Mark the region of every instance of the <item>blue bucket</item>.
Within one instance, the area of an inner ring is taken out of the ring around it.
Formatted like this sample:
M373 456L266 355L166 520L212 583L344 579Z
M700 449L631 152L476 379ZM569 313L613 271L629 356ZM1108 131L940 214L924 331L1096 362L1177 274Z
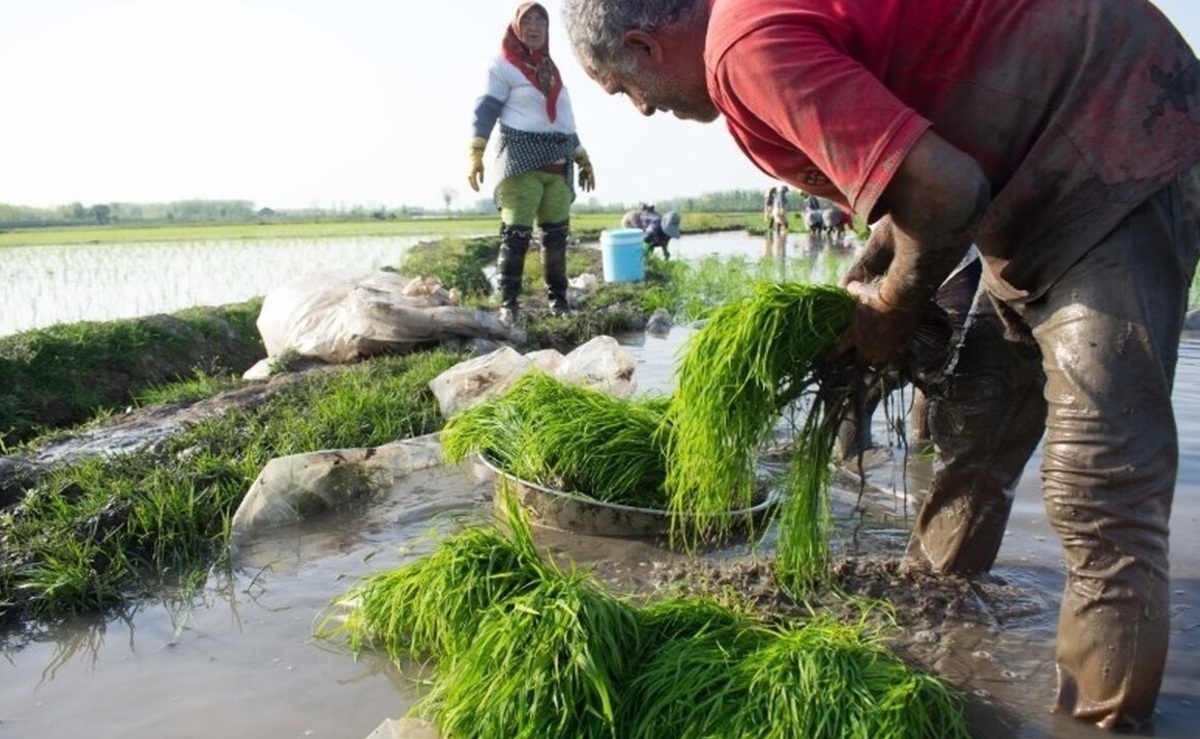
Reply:
M601 231L600 237L603 277L606 282L640 281L644 279L644 267L643 254L644 250L643 233L640 229L614 229Z

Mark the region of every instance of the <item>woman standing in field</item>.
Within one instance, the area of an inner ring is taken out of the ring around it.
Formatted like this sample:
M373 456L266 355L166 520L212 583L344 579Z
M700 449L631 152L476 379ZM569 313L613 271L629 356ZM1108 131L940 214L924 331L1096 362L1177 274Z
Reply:
M521 3L505 34L499 55L490 65L485 93L476 101L470 153L469 185L478 192L484 177L483 153L497 120L501 126L496 163L501 178L493 194L501 215L501 242L497 265L501 303L500 320L510 324L517 322L523 268L535 221L542 231L542 266L552 313L568 313L566 262L570 208L575 197L573 169L578 166L578 184L585 192L594 189L594 174L588 155L579 140L568 95L548 48L548 13L540 3Z

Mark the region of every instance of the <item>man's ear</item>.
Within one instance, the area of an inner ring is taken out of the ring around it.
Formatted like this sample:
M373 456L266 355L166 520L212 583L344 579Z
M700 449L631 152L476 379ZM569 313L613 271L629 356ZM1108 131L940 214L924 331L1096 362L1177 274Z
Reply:
M658 62L662 61L663 51L661 43L649 32L639 29L631 29L624 34L623 41L624 47L637 59Z

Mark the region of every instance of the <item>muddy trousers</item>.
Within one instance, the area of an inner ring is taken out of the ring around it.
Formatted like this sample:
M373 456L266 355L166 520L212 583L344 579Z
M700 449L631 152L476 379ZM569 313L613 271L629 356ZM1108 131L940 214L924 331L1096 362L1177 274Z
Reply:
M914 526L907 557L945 573L971 574L990 570L999 549L1019 477L1044 430L1045 439L1041 478L1047 515L1063 545L1067 576L1059 617L1056 652L1058 682L1055 710L1109 728L1143 723L1151 718L1164 673L1169 637L1168 532L1178 461L1178 444L1171 397L1180 336L1200 239L1200 170L1194 170L1146 201L1036 301L1011 306L994 300L981 288L955 366L946 382L929 390L929 429L938 452L932 484Z

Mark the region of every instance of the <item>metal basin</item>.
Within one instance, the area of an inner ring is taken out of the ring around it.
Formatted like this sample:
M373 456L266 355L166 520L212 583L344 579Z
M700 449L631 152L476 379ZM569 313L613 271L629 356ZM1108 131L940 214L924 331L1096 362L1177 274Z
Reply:
M502 490L506 489L515 496L533 525L574 533L612 537L653 537L669 534L671 526L671 514L666 510L637 507L605 502L577 494L551 488L517 477L506 472L485 455L479 455L479 460L494 476L497 494L494 498L498 512L504 513ZM778 501L778 495L773 489L765 493L762 500L751 507L730 512L733 533L743 534L761 527Z

